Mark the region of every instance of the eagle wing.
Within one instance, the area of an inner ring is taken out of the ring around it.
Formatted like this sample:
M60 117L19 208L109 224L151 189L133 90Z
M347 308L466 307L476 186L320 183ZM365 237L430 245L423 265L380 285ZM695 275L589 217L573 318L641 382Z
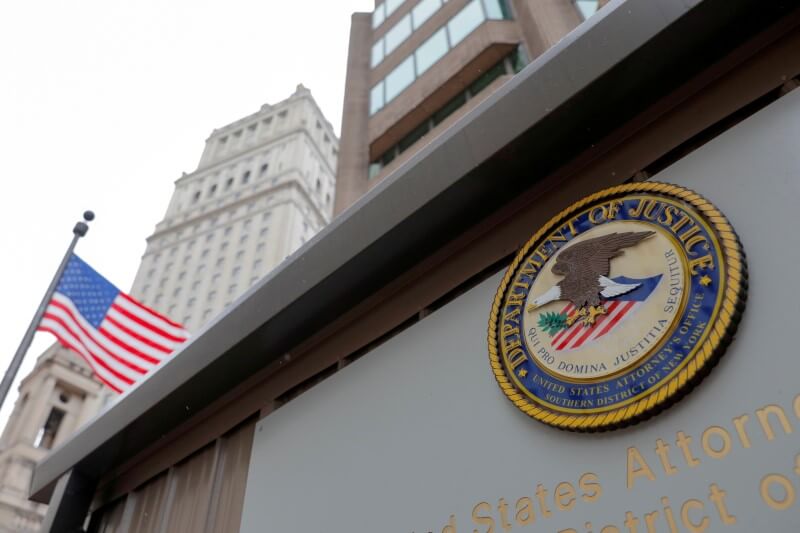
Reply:
M601 276L608 276L610 271L610 260L622 254L622 249L634 246L646 238L654 234L653 230L652 231L633 232L613 233L583 241L568 248L559 256L559 260L566 260L578 267L578 271L592 275L592 279L596 281Z
M610 260L621 254L623 249L633 246L654 234L653 230L641 232L630 232L614 233L585 240L563 250L557 258L556 264L562 266L561 270L567 272L566 276L560 283L563 298L568 299L578 307L582 307L586 302L593 306L599 304L599 294L602 288L599 279L608 277L610 270Z

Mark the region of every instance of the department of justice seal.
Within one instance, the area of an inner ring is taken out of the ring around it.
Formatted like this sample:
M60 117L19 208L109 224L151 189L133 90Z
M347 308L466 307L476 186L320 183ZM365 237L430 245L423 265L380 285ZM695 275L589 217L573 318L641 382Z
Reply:
M716 207L693 191L667 183L645 182L614 187L584 198L553 218L523 246L507 270L494 299L489 324L489 353L491 366L502 390L517 407L535 419L560 428L579 431L600 431L620 427L648 417L678 400L709 372L733 336L746 300L747 272L743 249L731 225Z

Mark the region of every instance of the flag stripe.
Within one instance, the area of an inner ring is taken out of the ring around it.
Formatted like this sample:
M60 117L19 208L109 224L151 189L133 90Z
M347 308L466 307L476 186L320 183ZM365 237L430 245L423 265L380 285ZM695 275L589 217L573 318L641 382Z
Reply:
M580 321L576 321L570 329L570 333L561 341L557 347L556 345L556 350L561 350L580 332L583 327L583 323Z
M585 328L586 332L571 344L570 348L580 347L586 339L590 336L598 331L598 329L609 315L619 306L619 301L614 301L608 306L606 315L600 315L600 317L596 319L595 323L591 327Z
M85 358L88 356L116 378L128 385L134 382L134 378L127 375L120 371L118 364L114 365L111 359L98 351L91 350L76 323L69 318L67 314L60 310L60 315L53 314L49 312L45 313L44 317L49 320L56 323L71 335L84 350L77 352Z
M118 361L134 370L139 374L145 373L153 364L148 361L135 359L129 357L129 352L112 341L108 336L97 330L77 311L72 301L59 293L55 293L49 305L65 309L69 313L71 317L80 326L82 330L96 346L87 345L86 348L93 352L102 351L98 355L111 357L113 360ZM134 380L138 376L132 376Z
M627 301L618 315L608 322L603 330L598 333L598 337L603 335L607 333L615 324L619 322L636 302L632 301Z
M154 326L156 330L180 339L185 340L189 335L187 331L179 324L160 314L144 306L126 294L120 292L119 296L116 301L117 304L138 317Z
M166 354L170 353L177 345L170 342L170 347L157 342L158 337L150 333L143 332L136 324L126 320L122 317L115 315L110 311L101 325L100 328L108 328L114 331L117 336L121 338L130 339L129 345L132 342L140 343L143 347L147 347L146 352L152 357L156 357L160 359Z
M98 341L100 336L81 315L69 309L72 305L70 300L67 304L56 301L56 294L45 312L49 315L60 318L62 323L86 348L89 352L100 358L108 364L109 370L132 381L136 380L139 374L144 374L146 370L117 355L106 350Z
M114 329L112 325L109 329L110 324L104 321L101 327L98 331L104 338L115 345L115 350L118 354L121 353L126 355L130 354L141 360L141 363L154 366L160 364L163 354L160 356L153 356L138 350L128 344L122 339L114 335Z
M126 383L121 382L106 370L105 367L99 365L83 346L58 322L52 319L46 317L40 322L39 330L49 332L56 336L60 343L83 357L90 366L97 377L105 384L117 393L121 392Z
M161 339L162 344L169 344L168 352L176 346L186 340L186 335L182 336L178 336L174 335L170 332L162 330L142 318L128 309L121 305L124 300L118 296L105 318L111 317L120 322L124 321L135 327L144 336Z
M572 312L575 308L573 304L569 303L566 307L563 308L560 314L570 316ZM560 340L569 328L561 330L553 339L552 344L554 345Z

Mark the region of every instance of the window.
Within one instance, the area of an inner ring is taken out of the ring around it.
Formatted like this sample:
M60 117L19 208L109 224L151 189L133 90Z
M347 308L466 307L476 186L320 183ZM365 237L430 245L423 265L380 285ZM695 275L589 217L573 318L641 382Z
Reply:
M422 0L412 9L413 25L414 29L417 29L441 7L442 0Z
M385 19L385 4L382 3L376 7L372 15L372 25L373 29L381 25Z
M170 316L174 316L175 311L176 309L176 305L172 304L174 305L170 305L167 311L167 315Z
M244 251L241 250L236 253L235 258L236 262L241 261L244 255Z
M209 249L204 249L201 253L201 258L205 258L207 257L209 253Z
M205 240L207 243L213 240L214 234L214 232L209 232L206 236Z
M265 126L269 126L270 125L272 121L272 117L266 117L266 118L262 120L262 122Z
M195 291L199 288L200 284L200 281L194 281L191 286L191 290L194 292Z
M269 219L271 215L271 212L268 211L268 212L263 213L262 217L262 221L265 221Z
M247 234L240 236L240 244L244 244L247 242L248 236Z
M216 191L217 187L217 185L216 184L212 184L209 190L209 196L213 196Z
M511 19L512 18L510 10L507 4L506 0L483 0L483 1L488 19L493 20Z
M287 117L288 113L288 111L287 110L283 110L278 113L278 117L282 119L284 119Z
M268 232L269 228L268 227L264 227L263 229L262 227L259 233L259 236L262 237L266 236Z
M386 17L390 16L395 10L403 4L405 0L386 0L384 3L386 7Z
M383 39L381 39L372 46L371 57L371 66L373 68L383 61L384 56L383 43Z
M238 278L239 275L241 271L241 267L237 266L235 267L234 267L231 273L231 277L234 279Z
M237 290L237 285L235 284L231 284L233 285L230 285L228 290L228 294L231 295L235 294Z
M177 278L179 281L184 279L186 274L186 272L185 271L182 271L178 274L178 278Z
M598 0L575 0L576 6L584 19L586 19L593 15L597 10L599 6L597 5L599 4Z
M200 199L201 195L201 192L200 191L196 191L193 196L192 203L196 203Z
M221 257L217 259L216 263L216 267L220 267L224 265L225 258L223 257Z
M263 252L265 245L265 243L264 242L260 242L257 244L256 251L257 252Z
M385 48L385 54L388 55L404 41L409 37L412 32L411 15L407 14L387 32L384 38Z
M211 302L216 298L216 291L210 291L208 295L208 301Z
M384 97L383 92L384 84L383 80L373 87L370 93L370 115L374 114L384 106ZM199 192L198 195L199 198Z
M187 307L189 308L193 307L196 301L196 299L194 296L187 301Z
M387 104L414 81L414 68L413 55L409 57L388 74L385 80L385 97Z
M262 176L266 174L268 169L268 165L267 163L263 163L260 168L260 175L262 175Z
M212 312L211 309L205 309L203 315L203 321L207 320L211 315Z
M178 297L180 295L181 291L181 287L178 287L174 290L173 295L174 297Z
M230 227L226 227L224 230L224 234L225 236L229 236L232 230L232 228Z
M261 268L262 264L262 260L260 259L259 259L255 261L253 265L253 270L255 270L257 272Z
M418 48L415 52L416 63L418 76L425 72L438 60L447 53L448 49L447 37L445 28L442 28L435 33Z
M228 242L223 242L220 246L220 251L223 252L226 250L227 250L228 244Z
M321 190L321 183L320 179L317 179L316 182L315 187L317 191Z
M454 47L483 22L484 18L482 9L478 0L473 0L467 5L446 24L450 35L451 46Z
M215 273L212 277L211 279L211 283L212 285L217 283L219 281L220 275L219 273Z
M242 182L243 184L247 184L249 182L250 174L251 174L249 170L247 172L246 170L242 176Z
M226 180L225 185L225 189L228 190L232 187L234 180L232 177L230 177Z
M39 431L35 440L35 446L40 448L51 449L55 441L61 424L65 415L65 411L57 408L52 408L45 422L45 423Z

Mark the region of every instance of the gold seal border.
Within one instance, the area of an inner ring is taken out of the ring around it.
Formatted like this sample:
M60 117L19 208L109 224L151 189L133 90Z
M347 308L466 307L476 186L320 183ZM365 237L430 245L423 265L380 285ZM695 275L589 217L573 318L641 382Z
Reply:
M501 390L515 406L532 418L561 429L587 432L608 430L632 424L650 417L673 404L685 395L710 372L732 339L745 305L747 289L747 268L743 248L733 228L727 219L715 205L694 191L680 186L658 182L642 182L611 187L588 196L561 211L536 232L520 250L508 268L493 300L488 327L488 346L490 366ZM693 207L713 229L719 241L724 262L724 292L721 304L710 320L709 335L688 356L680 371L640 400L613 410L594 414L565 414L548 409L527 398L509 381L499 356L497 330L500 311L507 287L519 266L535 243L576 212L595 202L611 199L630 193L650 193L679 199Z

